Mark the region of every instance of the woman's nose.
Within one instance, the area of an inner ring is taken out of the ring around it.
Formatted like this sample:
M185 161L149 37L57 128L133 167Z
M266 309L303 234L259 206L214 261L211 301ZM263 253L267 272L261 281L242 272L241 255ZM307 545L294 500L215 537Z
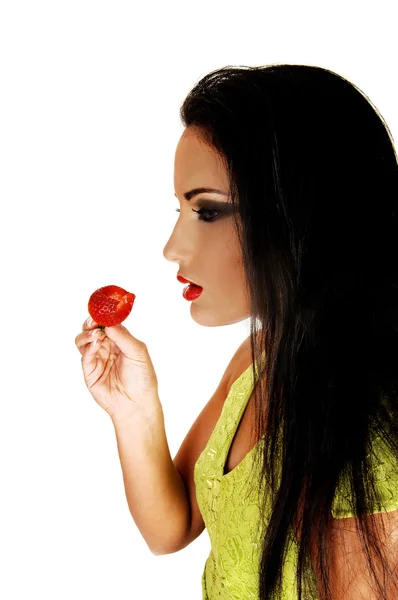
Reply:
M179 262L179 252L178 254L176 239L174 235L174 230L173 232L166 243L163 250L163 255L165 259L171 262Z
M189 226L183 224L182 220L178 219L168 240L163 249L163 255L166 260L179 263L184 264L191 260L192 256L198 252L198 243L197 236L195 233L194 228L189 228Z
M173 257L173 253L171 252L170 239L169 237L169 239L164 247L163 251L163 255L165 259L170 261L172 262L176 259L174 258Z
M194 252L193 247L193 240L188 238L181 233L176 235L175 230L172 234L164 247L163 251L163 255L165 259L171 262L175 262L179 264L187 263L190 258Z

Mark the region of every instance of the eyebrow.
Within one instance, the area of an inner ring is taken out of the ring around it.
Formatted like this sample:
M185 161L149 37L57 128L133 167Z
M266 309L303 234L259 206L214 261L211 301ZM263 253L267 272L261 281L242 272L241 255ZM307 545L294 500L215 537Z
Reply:
M192 190L185 193L184 194L185 199L189 202L192 198L192 197L201 193L214 193L219 194L225 196L229 195L220 190L212 188L207 188L203 187L201 188L196 188ZM174 195L177 197L176 193Z

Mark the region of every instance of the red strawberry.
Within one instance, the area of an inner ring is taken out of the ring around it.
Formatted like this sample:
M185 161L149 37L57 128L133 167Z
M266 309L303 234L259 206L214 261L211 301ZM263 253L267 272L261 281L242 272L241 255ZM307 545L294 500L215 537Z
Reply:
M118 286L114 285L110 285L97 289L91 296L88 303L88 311L91 317L99 324L100 328L104 331L104 327L110 327L119 324L127 318L131 311L136 297L133 293L130 293Z

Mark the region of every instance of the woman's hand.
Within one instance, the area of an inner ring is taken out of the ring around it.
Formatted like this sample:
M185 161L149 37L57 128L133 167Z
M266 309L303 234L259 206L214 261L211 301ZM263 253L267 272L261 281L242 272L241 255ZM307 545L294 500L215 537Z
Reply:
M86 385L95 400L111 417L115 424L133 418L151 420L163 413L162 408L158 395L158 384L156 374L146 346L143 342L133 337L127 329L121 324L111 327L105 327L105 333L99 328L97 323L93 321L89 326L86 320L82 327L82 331L74 340L82 356L81 362Z

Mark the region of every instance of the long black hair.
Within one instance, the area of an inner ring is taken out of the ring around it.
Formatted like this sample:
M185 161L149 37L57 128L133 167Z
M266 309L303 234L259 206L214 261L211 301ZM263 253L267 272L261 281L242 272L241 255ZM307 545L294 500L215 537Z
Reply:
M348 80L327 69L314 66L281 64L257 67L229 66L213 71L196 83L181 105L180 116L184 127L193 127L222 158L227 169L233 202L239 205L234 222L241 249L250 302L250 339L254 383L255 439L264 438L264 446L258 445L254 463L260 464L260 483L267 479L272 500L272 514L266 524L259 569L259 599L280 598L282 567L287 549L289 531L293 530L299 543L297 574L299 600L318 597L310 566L311 548L315 538L324 597L333 598L328 583L327 533L333 501L343 477L349 479L350 503L372 575L383 594L369 551L376 553L385 577L391 576L374 523L365 518L381 501L376 489L371 449L377 436L384 440L393 462L398 455L398 162L390 130L367 96ZM258 375L254 362L260 363L265 352L264 378ZM259 514L264 514L265 498Z

